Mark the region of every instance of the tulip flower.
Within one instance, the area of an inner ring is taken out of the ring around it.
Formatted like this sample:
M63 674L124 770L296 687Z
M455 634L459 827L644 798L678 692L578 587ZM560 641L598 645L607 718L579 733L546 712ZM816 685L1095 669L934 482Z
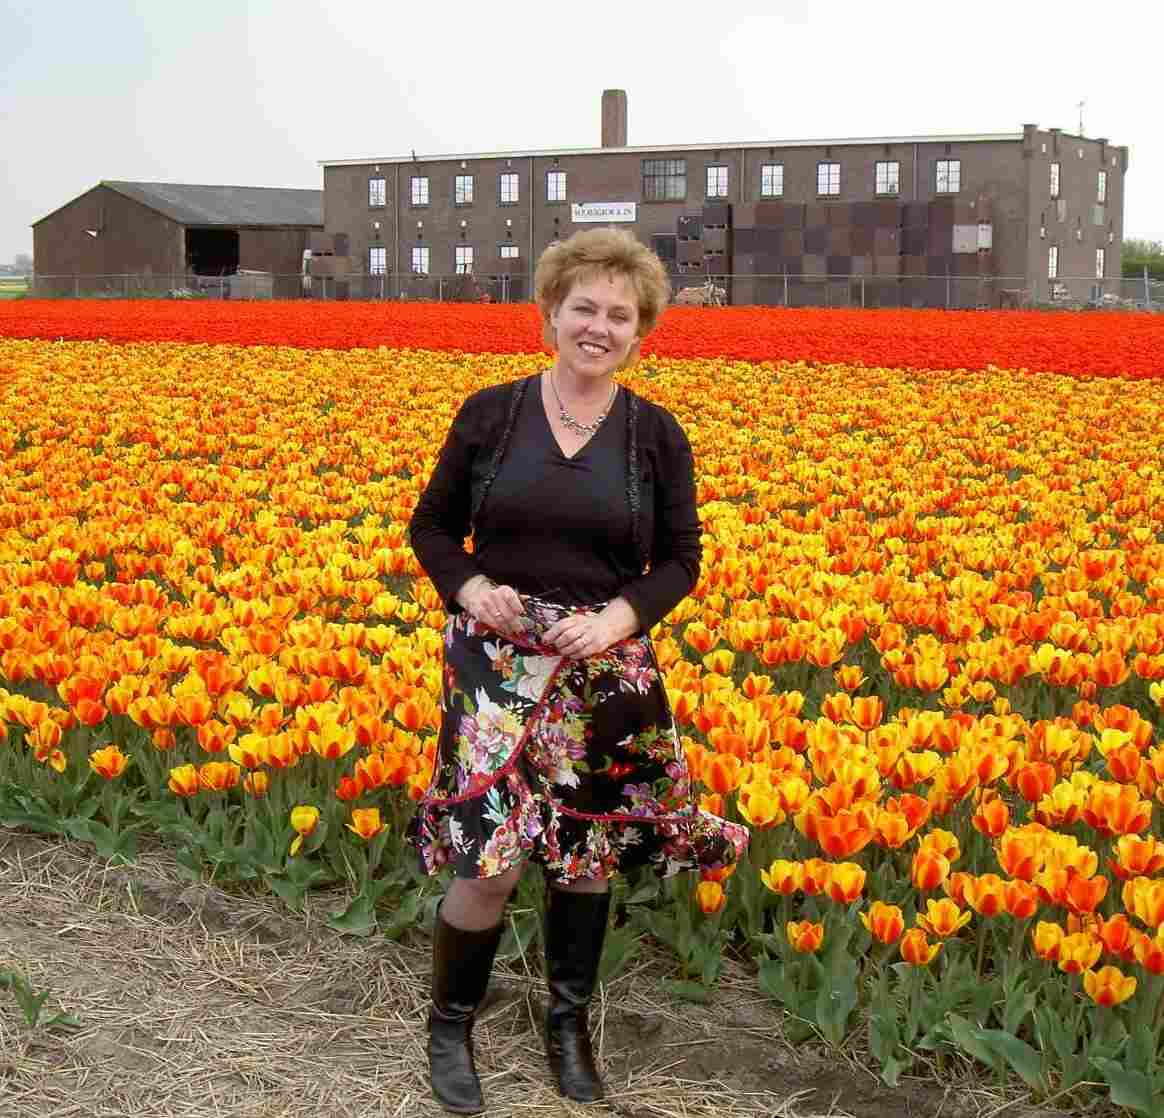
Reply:
M266 771L256 771L247 773L243 780L243 787L248 794L257 799L263 798L268 794L270 786L270 777Z
M174 794L187 798L197 795L201 788L197 768L192 764L187 764L169 769L168 787Z
M320 817L319 809L311 805L298 805L291 810L289 818L290 824L297 836L292 842L290 852L292 856L297 855L303 844L304 839L312 834L317 828Z
M237 786L241 779L241 767L233 762L212 762L204 763L199 769L199 782L204 790L216 792L224 792Z
M945 856L931 849L921 849L914 854L911 866L911 879L915 888L921 891L929 891L937 888L944 882L950 871L950 862Z
M801 865L801 889L808 895L816 895L824 892L828 887L834 868L834 864L819 858L812 858L804 861Z
M1135 960L1150 973L1156 975L1164 974L1164 933L1158 932L1154 937L1142 933L1135 942L1134 951Z
M1102 952L1102 945L1099 939L1089 933L1083 932L1064 936L1058 947L1058 956L1057 960L1059 968L1066 973L1081 973L1092 968Z
M997 854L1001 868L1008 876L1031 882L1041 866L1043 859L1038 842L1032 835L1012 829L1002 836L997 847Z
M857 899L862 893L865 885L866 873L863 867L851 862L841 862L833 865L825 891L832 900L838 903L847 904Z
M1105 966L1096 971L1088 970L1083 973L1083 985L1086 992L1096 1004L1103 1006L1112 1006L1121 1004L1133 996L1137 987L1137 979L1123 974L1119 969L1113 966Z
M925 931L920 927L914 927L905 932L900 941L899 950L903 961L914 966L926 966L930 964L942 948L941 942L931 945L927 939Z
M111 745L93 752L89 755L89 762L91 769L106 780L112 780L120 776L124 771L128 763L128 759L117 746Z
M1094 912L1107 893L1109 883L1107 878L1102 876L1086 877L1072 867L1066 870L1067 878L1062 901L1069 911L1077 915Z
M789 896L802 889L804 881L804 869L801 863L779 859L772 862L768 868L760 871L761 880L766 887L773 892L785 896Z
M1033 949L1038 957L1050 962L1057 962L1065 934L1063 928L1056 923L1040 921L1032 932Z
M1116 858L1109 861L1109 866L1115 875L1125 881L1138 876L1148 877L1164 868L1164 844L1154 834L1142 838L1132 835L1124 835L1119 838L1115 846Z
M956 871L951 873L942 884L942 889L948 897L960 906L967 903L966 894L968 887L972 887L976 881L974 875L961 871Z
M1127 962L1134 961L1137 946L1142 934L1133 927L1124 914L1120 913L1106 920L1102 919L1096 932L1105 952Z
M368 840L372 839L383 830L385 825L382 820L379 808L356 808L351 811L352 821L346 825L348 829L363 839Z
M822 923L815 923L805 920L803 921L788 921L785 930L788 941L795 951L807 954L816 953L822 946L824 934L824 928Z
M917 920L918 926L935 937L943 939L955 934L972 919L971 913L960 909L954 901L948 898L935 900L931 899L927 903L925 915L919 914Z
M980 916L993 917L1005 910L1005 884L998 875L989 873L970 878L963 891L965 902Z
M695 888L695 899L702 912L706 915L712 915L719 912L724 906L726 902L726 894L724 888L719 882L707 880L701 880Z
M989 838L996 839L1006 832L1009 822L1010 815L1008 806L1004 800L997 798L981 801L971 820L972 824L977 831Z
M1023 920L1031 918L1038 911L1039 903L1039 895L1037 890L1031 883L1020 880L1007 881L1004 887L1004 905L1006 913L1013 918Z
M887 945L894 943L901 937L904 929L904 921L902 911L898 906L887 904L879 900L873 902L868 911L860 913L860 919L873 938Z

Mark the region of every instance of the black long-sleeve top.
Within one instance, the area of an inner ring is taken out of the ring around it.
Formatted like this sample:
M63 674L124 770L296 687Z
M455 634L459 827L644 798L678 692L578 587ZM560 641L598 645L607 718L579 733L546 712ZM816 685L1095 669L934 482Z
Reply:
M593 439L572 459L561 454L544 413L538 375L477 392L465 401L451 425L432 476L414 511L410 524L412 548L450 611L458 610L454 597L468 579L480 573L525 593L542 594L568 604L587 604L620 595L630 603L644 632L657 623L692 589L700 571L701 548L691 448L681 428L669 411L621 387L612 412ZM463 542L472 529L475 550L466 553Z

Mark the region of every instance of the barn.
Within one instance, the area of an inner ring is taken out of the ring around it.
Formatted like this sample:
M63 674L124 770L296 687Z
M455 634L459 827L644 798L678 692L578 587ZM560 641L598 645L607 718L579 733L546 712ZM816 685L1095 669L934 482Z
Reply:
M253 289L258 276L269 277L270 294L292 296L299 293L303 258L311 233L323 230L323 195L321 190L240 186L134 182L105 180L34 223L35 292L46 295L163 293L177 289L223 289L222 276L249 277Z

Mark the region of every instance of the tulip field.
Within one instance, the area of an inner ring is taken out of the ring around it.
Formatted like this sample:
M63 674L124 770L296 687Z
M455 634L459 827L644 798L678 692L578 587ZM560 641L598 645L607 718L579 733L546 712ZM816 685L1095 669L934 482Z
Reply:
M675 412L695 450L705 560L699 585L652 634L693 778L706 807L752 828L751 854L729 873L660 882L646 875L618 883L605 971L617 972L650 938L673 958L672 995L709 1000L726 957L748 962L761 993L784 1006L787 1037L859 1049L887 1084L953 1052L1041 1098L1081 1107L1102 1096L1138 1115L1164 1112L1164 315L670 310L623 382ZM111 861L132 861L145 835L169 842L189 875L274 892L293 908L313 886L346 882L348 901L331 923L349 934L410 935L423 928L442 883L421 878L401 835L431 771L440 695L441 602L410 551L406 524L455 410L469 392L546 366L532 307L22 302L0 307L0 825L81 839ZM534 916L509 933L516 950L538 933Z

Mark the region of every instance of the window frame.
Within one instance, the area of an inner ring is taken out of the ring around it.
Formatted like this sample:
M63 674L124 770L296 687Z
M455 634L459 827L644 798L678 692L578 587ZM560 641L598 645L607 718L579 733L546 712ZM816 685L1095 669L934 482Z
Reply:
M761 164L760 173L760 184L759 197L764 198L782 198L784 194L784 162L770 162ZM769 186L775 186L778 178L779 189L765 190L765 182L767 174Z
M370 176L368 180L368 207L371 209L380 209L386 207L386 178L379 176ZM374 184L378 184L378 191L374 191ZM378 193L379 201L374 200Z
M411 175L409 188L410 206L414 208L423 208L428 206L430 201L430 186L429 175ZM423 198L418 201L418 194L422 194ZM418 184L423 184L422 188L418 191Z
M1047 267L1047 278L1050 280L1058 279L1058 245L1048 246Z
M383 245L370 245L368 251L368 269L369 275L387 275L387 246ZM380 263L378 268L374 258L378 254L380 258Z
M895 197L900 195L900 183L901 177L900 160L887 160L875 160L875 174L874 193L875 197ZM885 189L882 189L882 168L885 168ZM889 167L895 168L891 182L890 183Z
M683 158L653 158L641 160L640 168L641 178L641 192L643 202L686 202L688 189L687 178L687 159Z
M559 166L546 170L546 203L564 203L567 199L567 172ZM551 183L557 181L560 176L561 193L558 197L551 189Z
M515 205L520 204L520 176L518 172L510 171L504 171L499 173L498 188L498 204L502 206ZM506 198L506 180L512 180L512 198Z
M414 245L411 250L410 259L410 272L414 275L429 275L431 268L431 251L429 245ZM417 265L418 253L423 263L421 267Z
M726 199L730 197L730 175L728 165L724 163L714 163L705 165L705 199ZM714 194L712 178L715 174Z
M1059 199L1061 192L1061 163L1058 161L1052 161L1049 165L1049 196L1053 199Z
M475 186L473 174L466 172L456 173L454 179L454 206L471 206L474 201ZM464 189L467 183L467 191Z
M1101 246L1095 249L1095 278L1101 280L1106 279L1106 247Z
M520 246L512 242L504 242L499 245L499 257L502 259L516 259L520 258Z
M955 195L961 192L961 159L947 156L935 160L934 191L936 195ZM944 165L945 171L945 177L946 185L944 189L940 185ZM951 182L955 183L951 189Z
M1103 205L1107 205L1108 183L1108 172L1104 169L1099 169L1097 176L1097 204Z
M454 275L473 274L474 258L474 246L467 244L456 244L454 248ZM462 259L462 254L467 254L467 260Z
M839 197L841 193L841 164L839 160L828 159L830 160L819 160L817 164L816 189L817 197Z

